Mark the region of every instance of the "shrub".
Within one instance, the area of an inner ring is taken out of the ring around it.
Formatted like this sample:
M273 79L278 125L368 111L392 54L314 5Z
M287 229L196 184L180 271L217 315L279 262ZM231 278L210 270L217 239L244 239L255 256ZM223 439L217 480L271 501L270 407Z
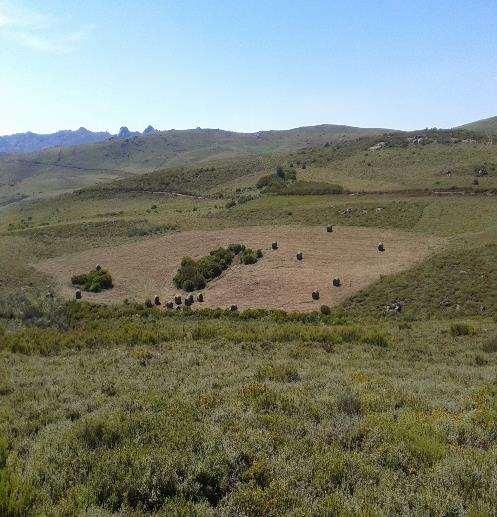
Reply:
M86 291L93 292L99 292L103 290L112 288L113 284L111 275L106 270L102 269L99 270L95 269L86 274L75 275L71 279L72 284Z
M339 411L348 415L356 415L361 413L361 402L357 395L348 389L347 389L337 396L337 407Z
M487 339L482 348L484 352L490 353L494 353L497 352L497 335L495 335Z
M471 325L464 323L455 323L451 325L450 330L451 335L454 337L466 336L475 334L475 330Z
M389 337L386 335L376 330L374 330L365 334L362 338L362 342L369 345L381 347L388 347L390 343Z
M256 186L256 187L260 189L267 187L269 187L272 183L274 179L275 178L271 175L265 175L267 176L263 176L257 181Z
M263 253L261 249L258 249L256 252L256 254L257 258L261 258L263 257Z
M257 262L259 256L252 250L247 248L242 244L231 244L226 248L220 247L210 252L209 255L203 257L196 261L190 257L184 257L181 263L180 267L173 280L175 286L188 292L204 289L206 287L206 283L218 277L232 264L234 256L241 253L241 260L242 264L253 264Z
M295 183L291 184L272 183L269 189L269 192L276 195L323 195L340 194L344 192L344 188L340 185L322 182L316 182L296 181Z
M241 244L231 244L228 246L228 250L232 252L234 255L238 255L240 253L245 250L245 246Z
M254 264L257 262L258 258L256 254L252 249L248 248L249 249L245 249L241 257L241 260L242 264L247 265Z

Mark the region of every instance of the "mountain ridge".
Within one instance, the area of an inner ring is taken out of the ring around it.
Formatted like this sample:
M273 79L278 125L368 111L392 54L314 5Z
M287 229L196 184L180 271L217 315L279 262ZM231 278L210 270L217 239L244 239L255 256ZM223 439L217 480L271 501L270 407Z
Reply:
M156 131L150 124L143 133L137 132L131 132L126 126L122 126L117 136L107 131L91 131L82 126L76 130L60 130L53 133L42 134L29 131L22 133L0 136L0 155L10 154L15 155L27 154L57 147L70 147L78 145L91 144L101 142L114 137L123 138L127 138L135 136L152 134Z

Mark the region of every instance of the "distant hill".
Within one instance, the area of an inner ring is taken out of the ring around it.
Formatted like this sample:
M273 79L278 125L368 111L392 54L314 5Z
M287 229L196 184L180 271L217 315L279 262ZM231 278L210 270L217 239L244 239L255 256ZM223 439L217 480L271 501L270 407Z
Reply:
M0 154L20 154L40 151L52 147L64 147L85 144L100 142L106 140L112 136L109 132L92 132L82 127L75 131L69 130L64 130L49 134L38 134L30 132L4 136L0 136Z
M382 134L385 129L363 128L339 125L320 125L277 131L265 131L254 133L240 133L215 129L201 129L157 131L150 126L142 133L132 133L126 128L122 128L117 136L109 136L105 141L84 145L52 148L25 155L12 155L0 156L0 197L10 197L27 194L32 197L74 189L102 182L170 167L199 164L212 159L221 160L252 155L263 155L294 151L302 148L349 141L358 137Z
M497 116L484 119L472 122L458 127L465 129L483 132L491 134L497 134Z
M22 154L27 154L55 147L68 147L101 142L107 140L113 136L120 138L129 138L143 134L144 135L154 134L156 131L150 124L142 133L138 132L131 132L126 126L122 127L117 135L113 135L107 131L103 132L93 132L81 126L78 130L63 130L50 134L38 134L30 132L16 134L4 136L0 136L0 154L9 154L13 155Z

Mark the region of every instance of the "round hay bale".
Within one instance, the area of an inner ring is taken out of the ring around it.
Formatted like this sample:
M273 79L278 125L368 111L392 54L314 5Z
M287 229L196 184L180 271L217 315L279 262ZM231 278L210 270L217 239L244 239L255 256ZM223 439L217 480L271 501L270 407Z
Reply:
M170 301L165 304L166 309L170 310L174 308L174 303L171 301Z
M278 249L278 245L277 242L273 242L271 246L272 248L272 250L276 250Z
M298 252L296 256L296 257L298 261L302 261L303 259L303 254L302 252Z
M329 233L333 232L333 227L332 225L329 225L326 227L326 231Z
M82 298L82 294L81 290L77 289L79 290L76 290L75 294L75 298L78 300Z
M341 282L340 278L334 278L332 282L333 287L339 287L341 286Z
M378 252L383 252L385 251L385 247L383 243L381 241L378 245Z
M320 296L319 290L318 292L317 290L312 292L312 299L315 300L319 300Z
M235 312L239 310L238 309L237 305L234 304L230 306L230 310L231 312Z
M321 305L320 310L321 314L325 315L329 315L331 314L331 310L329 306L327 305Z
M182 304L182 297L179 295L178 295L174 297L174 301L177 306L178 304L178 306Z
M199 293L197 297L197 302L201 302L200 303L204 301L204 297L202 293Z
M157 294L154 298L154 305L159 306L161 305L160 299L158 295Z

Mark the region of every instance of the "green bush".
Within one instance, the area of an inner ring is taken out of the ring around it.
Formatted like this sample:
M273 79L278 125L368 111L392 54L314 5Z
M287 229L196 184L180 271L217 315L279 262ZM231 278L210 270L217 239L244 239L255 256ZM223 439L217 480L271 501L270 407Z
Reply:
M196 261L190 257L184 257L178 271L174 277L173 282L175 286L188 292L205 289L206 283L220 276L232 263L235 256L241 253L241 264L253 264L257 262L259 255L251 249L247 249L243 244L230 244L227 249L222 247L212 250L209 255L203 257ZM261 251L260 256L263 256Z
M340 185L323 182L315 182L297 181L290 184L284 184L275 182L270 185L269 192L276 195L322 195L341 194L344 192L344 188Z
M453 323L450 328L450 332L453 337L466 336L475 334L475 330L471 325L464 323Z
M389 337L385 334L377 330L373 330L365 334L362 338L362 343L370 345L380 347L387 347L390 345L390 341Z
M245 250L245 246L241 244L231 244L228 246L228 250L232 252L233 254L237 255Z
M485 343L483 345L483 351L489 353L493 353L497 352L497 335L494 335L487 339Z
M246 248L241 256L241 260L242 264L247 265L255 264L258 260L257 254L252 250L252 249L248 248L247 249Z
M71 279L72 284L83 289L83 290L91 292L99 292L103 290L113 288L112 276L104 269L95 269L86 274L75 275Z

